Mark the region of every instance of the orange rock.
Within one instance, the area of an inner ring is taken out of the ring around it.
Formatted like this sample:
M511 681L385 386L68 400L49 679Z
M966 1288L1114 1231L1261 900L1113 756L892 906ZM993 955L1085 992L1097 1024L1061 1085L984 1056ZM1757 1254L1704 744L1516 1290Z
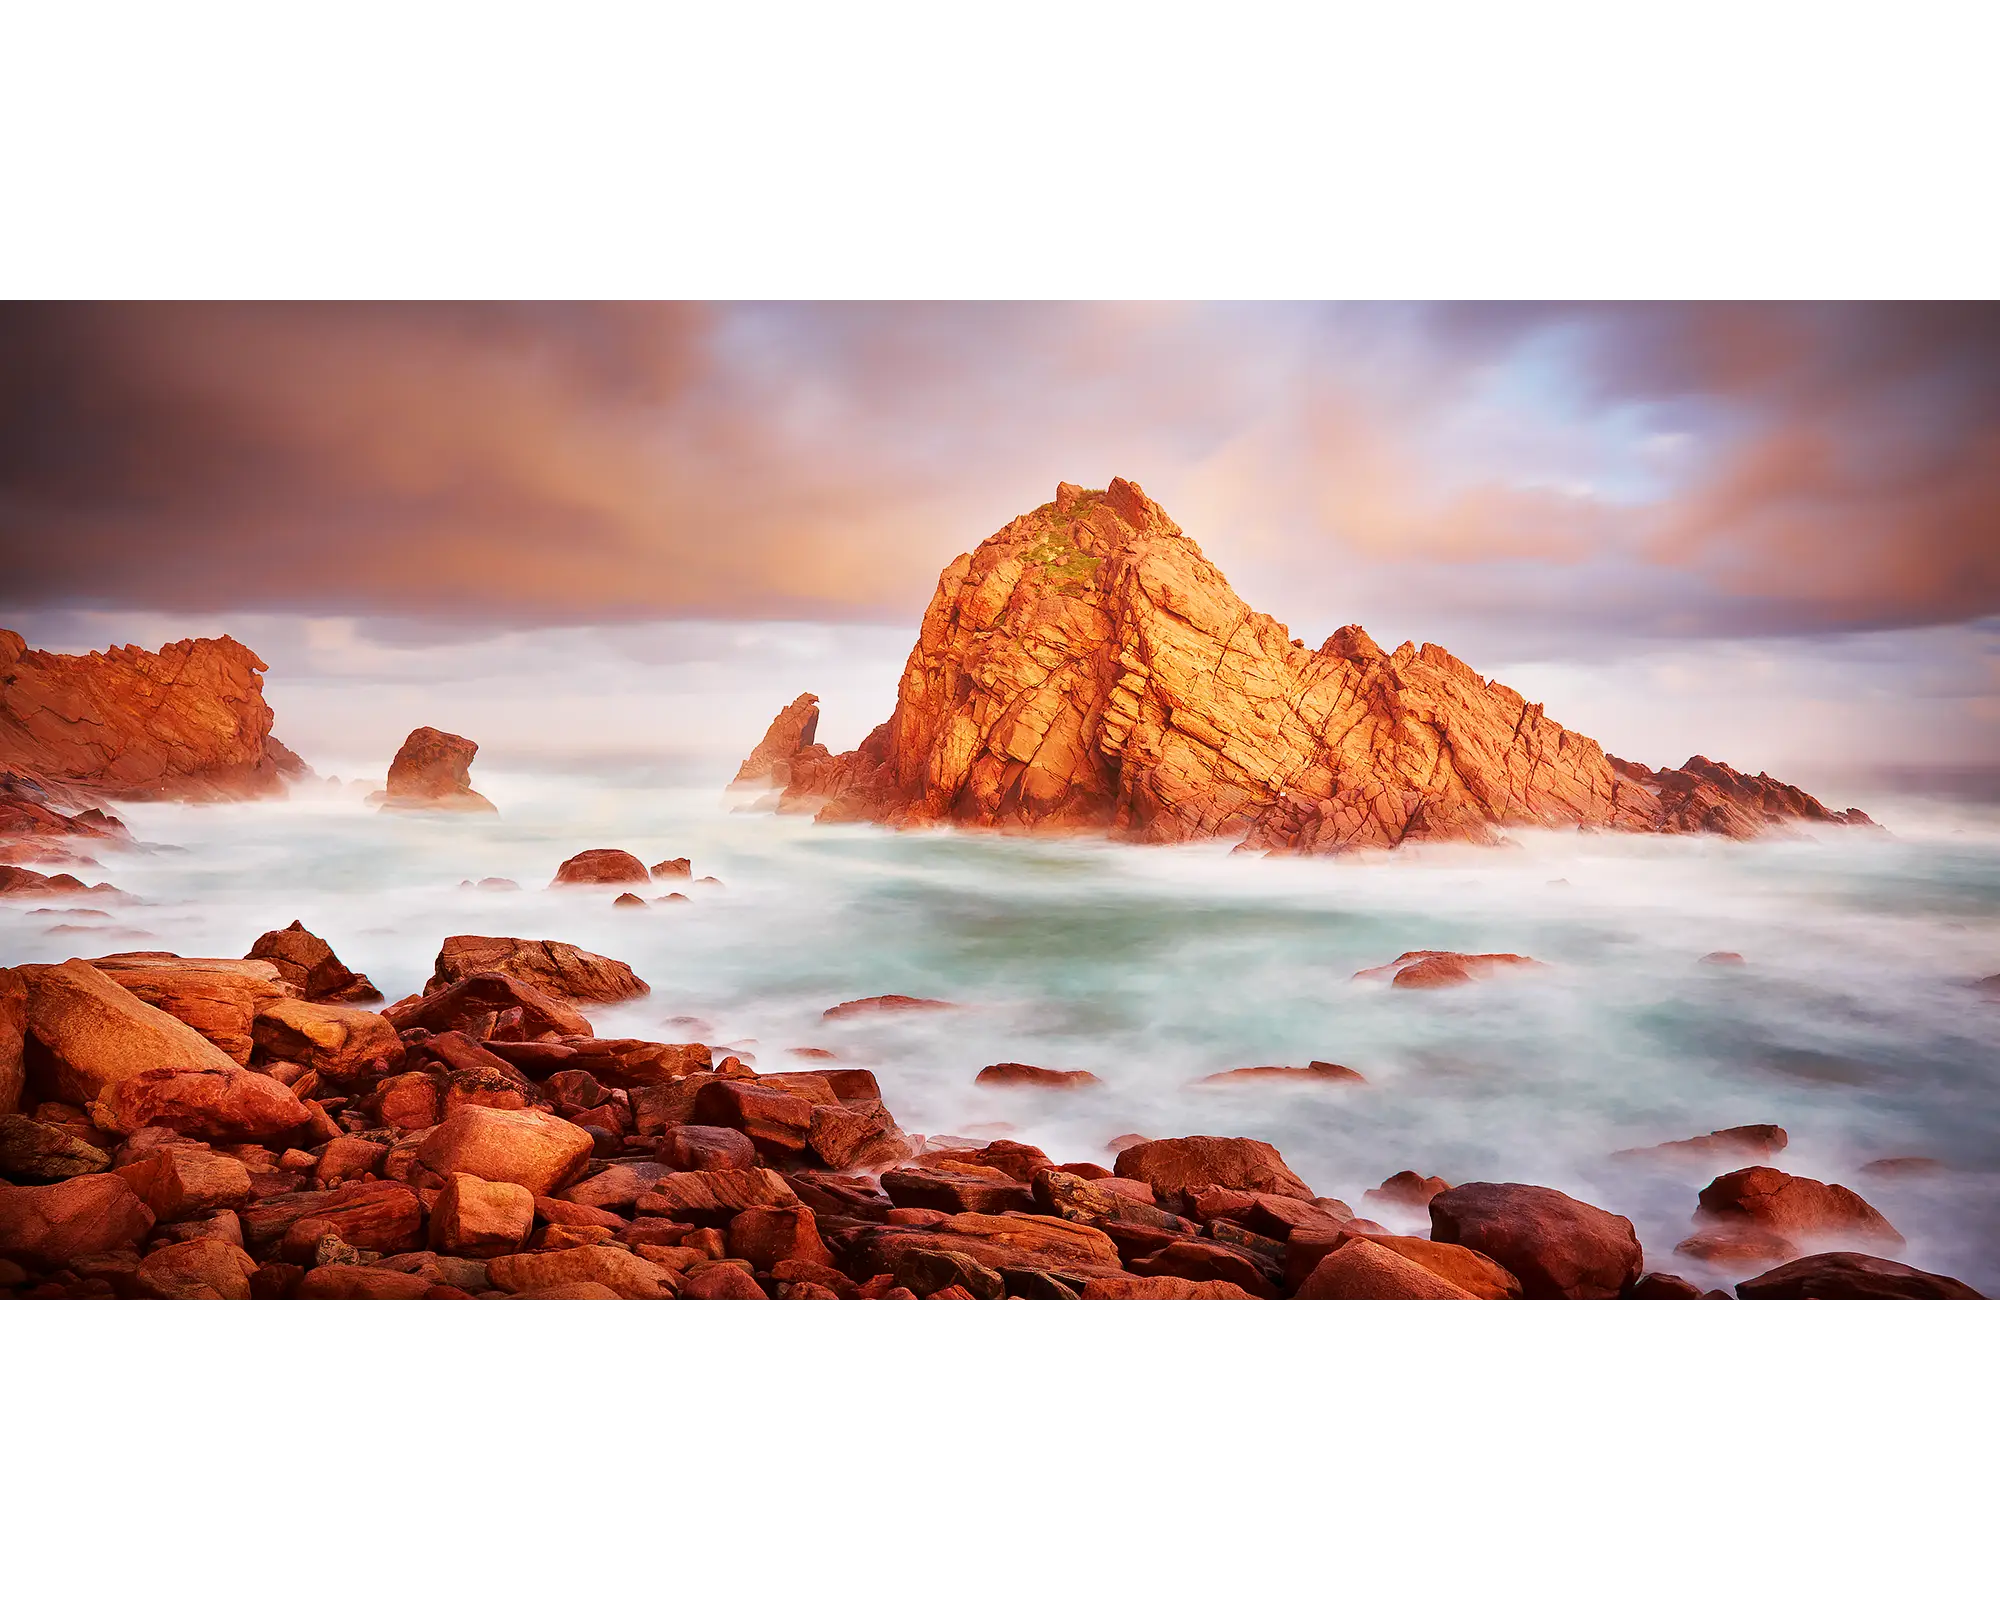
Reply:
M673 858L654 864L649 870L652 878L656 881L668 879L691 879L691 860L687 858Z
M101 1172L111 1164L109 1154L70 1128L14 1113L0 1116L0 1177L15 1182L48 1182Z
M1642 1253L1630 1221L1549 1188L1519 1184L1467 1183L1438 1194L1430 1201L1433 1240L1474 1249L1515 1274L1528 1298L1613 1299L1637 1280L1643 1269Z
M894 994L859 999L842 1003L827 1009L822 1015L829 1021L876 1014L957 1009L952 1002Z
M1456 952L1421 950L1406 952L1393 962L1356 973L1356 979L1389 977L1394 987L1431 988L1462 986L1499 971L1525 967L1540 967L1542 963L1517 954L1497 953L1470 955Z
M1784 1173L1768 1166L1751 1166L1720 1176L1702 1190L1698 1202L1700 1218L1716 1218L1727 1224L1749 1222L1790 1238L1850 1237L1900 1245L1904 1239L1875 1208L1854 1192L1842 1186Z
M1261 1298L1231 1282L1219 1280L1204 1281L1161 1275L1152 1277L1108 1276L1091 1278L1081 1289L1080 1298L1086 1300L1149 1301L1158 1300L1251 1300Z
M1208 1075L1197 1081L1207 1085L1225 1085L1248 1082L1337 1083L1366 1084L1363 1075L1347 1067L1332 1063L1315 1061L1304 1067L1268 1065L1233 1069Z
M261 1007L253 1026L253 1038L265 1059L307 1064L323 1078L342 1084L374 1079L401 1067L406 1051L394 1025L380 1014L350 1006L312 1002L296 999L281 999Z
M492 813L498 808L469 786L469 768L479 746L471 740L426 726L411 731L390 765L384 790L369 798L387 809L435 809Z
M455 935L445 939L424 992L429 995L482 972L501 972L532 985L540 993L563 1000L588 1004L608 1004L645 996L651 989L626 963L558 941L475 935Z
M250 1173L243 1163L198 1143L176 1142L160 1145L150 1157L119 1167L119 1174L161 1223L175 1223L205 1211L232 1210L246 1201L250 1193Z
M424 1166L442 1176L461 1171L494 1182L518 1184L536 1196L562 1189L580 1176L595 1148L589 1134L562 1119L537 1111L465 1106L453 1112L419 1145L418 1156Z
M276 968L262 961L185 959L162 953L142 952L100 958L90 963L137 997L181 1021L212 1042L237 1065L247 1065L252 1053L254 1017L263 1006L293 997Z
M732 786L765 784L782 788L792 780L792 763L801 753L814 748L819 714L817 696L803 693L775 717L763 739L740 766Z
M419 1028L435 1033L458 1031L481 1040L493 1031L495 1017L518 1010L521 1036L533 1040L552 1034L560 1040L592 1036L590 1023L570 1005L533 984L502 972L479 972L437 990L406 998L385 1009L382 1014L399 1032Z
M782 719L743 770L787 782L778 807L834 820L1097 832L1158 843L1242 833L1249 848L1318 853L1422 839L1493 840L1504 826L1596 826L1651 830L1698 817L1678 802L1677 778L1614 766L1601 749L1433 644L1385 652L1358 627L1342 628L1312 653L1242 601L1191 540L1132 482L1115 478L1104 492L1059 485L1055 500L1011 523L944 570L902 674L894 713L852 752L830 757ZM1703 775L1704 793L1719 793L1720 775Z
M1739 1265L1790 1260L1804 1253L1795 1241L1770 1229L1746 1221L1705 1229L1679 1242L1674 1253L1713 1264Z
M374 1118L386 1127L410 1130L431 1128L442 1120L444 1084L440 1076L432 1072L411 1071L395 1074L382 1080L365 1103Z
M1351 1234L1321 1260L1297 1290L1297 1299L1403 1299L1470 1300L1478 1297L1401 1254L1384 1248L1382 1242Z
M770 1297L747 1271L733 1264L721 1263L690 1275L687 1280L688 1287L684 1297L689 1300L764 1300Z
M550 887L634 883L645 884L650 882L650 875L638 857L619 849L592 849L577 854L561 863Z
M613 1291L622 1299L667 1299L675 1297L669 1270L612 1245L583 1245L572 1248L529 1254L500 1256L486 1264L493 1286L509 1293L532 1292L580 1282L595 1283Z
M730 1254L766 1272L782 1260L809 1262L830 1267L834 1259L819 1236L812 1211L804 1206L748 1208L736 1214L730 1221L727 1238Z
M973 1163L938 1163L896 1168L881 1173L879 1181L891 1200L900 1208L932 1209L946 1213L972 1212L993 1213L1025 1210L1035 1203L1032 1187L1002 1170Z
M208 1039L164 1011L144 1002L103 971L79 959L52 966L29 966L19 969L27 988L26 1020L28 1032L48 1053L51 1068L50 1097L78 1105L87 1104L118 1080L155 1070L238 1071L237 1063Z
M240 1247L215 1239L200 1239L165 1246L146 1256L137 1273L137 1283L141 1292L158 1299L250 1300L251 1296L250 1277L257 1265Z
M426 1298L435 1286L422 1276L366 1265L330 1264L309 1269L292 1292L296 1298L308 1300L410 1300Z
M1056 1070L1016 1063L997 1063L984 1068L976 1075L975 1083L989 1087L1023 1087L1068 1090L1097 1085L1103 1081L1091 1072L1078 1070Z
M1737 1160L1774 1155L1788 1146L1788 1135L1784 1129L1775 1125L1745 1125L1648 1147L1621 1150L1613 1153L1620 1158L1645 1158L1675 1160Z
M327 942L305 929L297 918L284 929L265 932L254 943L246 958L266 961L304 1000L333 1003L362 1003L383 998L365 975L353 972L340 961Z
M262 1143L287 1139L310 1126L313 1114L289 1087L267 1076L236 1067L225 1059L221 1070L149 1070L110 1084L89 1107L94 1121L107 1131L127 1136L149 1126L164 1127L205 1141Z
M1314 1198L1312 1190L1290 1170L1274 1147L1258 1140L1204 1136L1152 1140L1123 1150L1116 1157L1115 1175L1145 1182L1163 1199L1210 1186L1277 1194L1308 1201Z
M121 1249L137 1243L154 1226L154 1216L117 1173L103 1173L76 1177L56 1183L14 1187L0 1185L0 1255L52 1270L63 1267L71 1258Z
M371 1176L380 1171L386 1152L385 1146L375 1140L343 1135L329 1141L319 1149L314 1170L315 1181L321 1189L330 1189L342 1183Z
M314 1264L322 1240L330 1238L355 1249L390 1254L419 1249L424 1227L423 1209L414 1189L400 1182L364 1180L343 1185L337 1190L312 1193L313 1206L285 1228L279 1249L284 1259L302 1265Z
M1423 1177L1413 1170L1405 1169L1387 1179L1377 1188L1364 1192L1364 1203L1401 1206L1427 1209L1431 1197L1452 1187L1440 1177Z
M6 673L6 693L0 697L0 767L75 784L111 799L237 800L282 795L285 777L305 775L303 762L270 735L274 717L262 694L264 662L233 638L181 640L152 653L130 645L77 657L26 649L20 635L0 629L0 665Z
M1913 1268L1902 1263L1853 1252L1831 1252L1795 1260L1736 1286L1738 1297L1745 1300L1772 1299L1899 1299L1958 1300L1986 1298L1959 1280Z
M1138 1276L1169 1276L1192 1281L1227 1281L1260 1298L1273 1296L1277 1289L1268 1272L1240 1251L1206 1240L1189 1239L1172 1242L1156 1253L1130 1263L1129 1271Z
M492 1182L463 1171L450 1173L432 1204L428 1224L430 1248L443 1254L479 1259L519 1250L533 1228L537 1214L536 1196L516 1182Z

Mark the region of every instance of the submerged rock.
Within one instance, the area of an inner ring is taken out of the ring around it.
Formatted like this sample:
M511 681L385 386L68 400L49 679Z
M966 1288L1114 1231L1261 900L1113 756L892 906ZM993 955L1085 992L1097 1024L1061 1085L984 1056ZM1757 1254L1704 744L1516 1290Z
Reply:
M563 861L549 887L634 883L645 884L651 881L648 870L637 856L623 850L603 848L584 851Z

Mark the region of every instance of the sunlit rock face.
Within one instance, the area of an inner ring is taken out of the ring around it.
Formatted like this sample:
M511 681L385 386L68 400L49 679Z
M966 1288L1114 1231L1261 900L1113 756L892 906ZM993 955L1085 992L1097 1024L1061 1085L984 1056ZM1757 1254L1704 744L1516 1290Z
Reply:
M234 638L181 640L152 653L129 645L77 657L27 649L21 635L0 629L0 768L115 800L260 798L283 793L285 778L305 775L304 763L271 735L273 712L263 697L264 662Z
M823 819L1101 833L1153 843L1241 835L1251 849L1318 854L1422 839L1492 842L1506 826L1578 826L1632 830L1749 832L1788 817L1844 821L1801 792L1705 764L1694 779L1625 764L1433 644L1384 651L1359 626L1344 627L1312 651L1269 616L1249 609L1191 539L1135 484L1117 478L1102 492L1061 484L1055 500L1014 521L944 570L903 674L894 714L854 751L835 757L786 726L783 809L814 811ZM769 771L773 730L744 769Z

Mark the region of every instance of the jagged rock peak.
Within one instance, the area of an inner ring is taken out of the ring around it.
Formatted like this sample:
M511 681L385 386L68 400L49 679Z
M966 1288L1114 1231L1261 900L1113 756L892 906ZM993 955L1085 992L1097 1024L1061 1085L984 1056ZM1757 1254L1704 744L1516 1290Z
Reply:
M29 649L16 631L0 630L0 769L110 799L243 799L282 794L285 778L307 776L304 762L271 736L274 716L262 693L265 662L233 637L183 639L151 652L130 644L81 656Z
M1691 802L1651 769L1616 767L1599 747L1432 643L1384 652L1359 625L1343 627L1312 653L1269 616L1251 610L1182 530L1133 482L1115 478L1103 492L1061 483L1054 500L1015 520L944 569L903 672L894 713L851 753L829 756L795 720L808 695L783 712L744 771L765 760L790 772L779 809L816 812L822 819L1098 832L1155 843L1240 834L1253 849L1324 852L1428 838L1491 842L1506 825L1614 827L1650 831L1706 827L1720 795L1722 831L1785 808L1720 789L1712 773L1690 779L1709 793Z

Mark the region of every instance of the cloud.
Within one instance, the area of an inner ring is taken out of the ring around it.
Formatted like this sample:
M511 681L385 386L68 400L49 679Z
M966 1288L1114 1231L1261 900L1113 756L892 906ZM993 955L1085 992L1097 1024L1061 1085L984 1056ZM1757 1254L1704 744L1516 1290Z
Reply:
M0 538L10 605L286 612L478 631L620 618L914 620L944 563L1069 480L1141 480L1256 604L1310 634L1353 620L1475 648L1584 656L1613 640L1849 632L1959 622L2000 610L2000 309L1991 306L1585 305L217 305L16 306L0 311Z

